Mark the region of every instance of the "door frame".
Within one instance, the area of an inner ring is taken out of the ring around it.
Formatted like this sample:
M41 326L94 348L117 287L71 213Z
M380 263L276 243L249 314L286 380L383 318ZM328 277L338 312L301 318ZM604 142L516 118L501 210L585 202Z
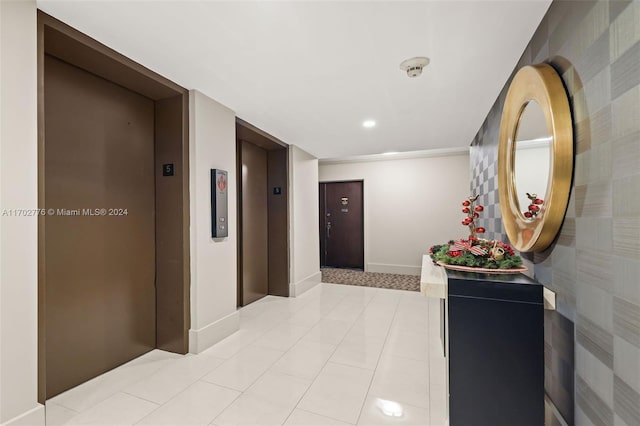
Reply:
M183 354L188 353L188 336L190 325L190 242L189 219L190 215L189 194L189 110L189 91L159 75L64 23L38 10L37 15L38 151L38 209L45 208L45 174L44 58L49 55L148 98L154 101L155 127L154 147L156 262L155 268L156 304L156 348ZM44 403L46 399L46 323L45 236L45 218L39 215L38 222L38 402ZM161 180L163 162L174 162L174 180Z
M243 225L242 186L242 142L251 143L266 150L268 155L270 151L282 151L285 159L284 164L284 184L282 188L286 206L285 211L286 232L281 231L281 218L274 220L270 214L268 221L269 233L269 277L268 294L286 297L290 297L290 213L289 208L290 196L289 145L279 139L236 116L236 162L237 184L236 198L237 208L236 212L237 236L237 294L236 301L237 307L243 307ZM286 286L280 285L274 286L272 272L276 269L281 269L286 267ZM268 166L268 182L273 169ZM272 250L280 252L278 257L271 254ZM274 239L272 235L278 236Z
M362 236L363 258L363 271L368 271L367 252L367 248L366 244L367 238L367 229L365 221L365 209L366 205L365 194L365 179L346 179L344 180L320 180L318 183L318 189L322 184L345 183L360 182L362 185ZM319 236L320 240L319 242L320 250L320 266L322 267L323 254L321 250L323 245L326 247L326 242L323 244L322 241L326 225L324 225L324 218L325 220L324 212L320 211L319 214L319 225L319 230L322 229ZM319 211L321 206L325 206L325 203L319 203Z

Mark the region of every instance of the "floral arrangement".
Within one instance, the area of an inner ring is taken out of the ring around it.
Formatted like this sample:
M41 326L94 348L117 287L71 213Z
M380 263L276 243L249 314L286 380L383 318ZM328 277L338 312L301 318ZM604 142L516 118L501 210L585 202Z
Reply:
M540 211L541 207L545 200L537 197L537 194L526 193L526 194L530 201L530 203L528 207L528 211L522 213L528 219L535 219Z
M477 234L485 233L485 229L476 225L476 221L484 209L482 205L476 203L478 195L469 198L462 203L463 207L462 212L467 215L461 224L469 227L470 232L469 239L451 240L446 244L432 246L429 251L431 257L434 262L440 262L446 264L492 269L512 269L522 266L522 259L516 255L514 250L510 245L500 241L478 238Z

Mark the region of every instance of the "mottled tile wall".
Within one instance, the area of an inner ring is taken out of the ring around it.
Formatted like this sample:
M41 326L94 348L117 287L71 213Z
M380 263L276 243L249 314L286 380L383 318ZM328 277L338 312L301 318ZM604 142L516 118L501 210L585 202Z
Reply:
M559 238L548 251L527 258L534 264L536 278L558 293L558 312L575 323L575 425L640 426L640 0L567 1L555 0L541 23L516 68L533 63L548 62L560 73L569 94L574 118L576 149L575 173L569 208ZM501 113L508 82L471 145L471 190L481 194L480 202L489 208L480 223L488 230L488 237L506 239L501 223L497 186L497 147Z
M545 358L545 374L544 383L545 391L555 406L561 417L567 424L574 424L575 416L574 404L575 386L574 378L575 364L575 327L573 322L555 311L545 311L544 326L545 346L544 350Z

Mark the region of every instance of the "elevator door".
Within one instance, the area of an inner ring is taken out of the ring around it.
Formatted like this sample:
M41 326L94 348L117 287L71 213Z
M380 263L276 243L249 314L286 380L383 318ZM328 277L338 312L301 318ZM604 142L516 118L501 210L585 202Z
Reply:
M45 207L48 211L44 227L44 238L46 357L46 398L51 397L155 348L155 323L154 144L154 103L146 98L46 55L44 78L45 139L44 178Z
M268 214L267 191L267 166L268 162L267 151L251 143L243 141L241 147L242 173L242 260L241 291L242 295L241 306L246 305L267 295L269 291L268 258L269 254L268 243Z

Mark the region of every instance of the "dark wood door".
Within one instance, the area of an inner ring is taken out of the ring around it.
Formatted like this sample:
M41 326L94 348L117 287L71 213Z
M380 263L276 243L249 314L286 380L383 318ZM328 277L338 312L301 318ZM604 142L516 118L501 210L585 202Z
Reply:
M241 297L240 304L244 306L267 295L269 290L269 277L268 258L269 254L268 239L268 208L267 185L267 171L268 163L267 151L251 143L243 141L241 143L242 183L241 194L242 210L242 221L241 272L240 287Z
M320 183L320 210L321 266L344 268L364 269L364 231L363 208L363 181L353 181L351 182Z
M52 213L46 216L44 226L44 247L46 354L46 398L51 397L128 361L154 348L156 335L155 318L154 105L151 100L51 57L45 57L44 88L45 132L44 185L45 207Z

